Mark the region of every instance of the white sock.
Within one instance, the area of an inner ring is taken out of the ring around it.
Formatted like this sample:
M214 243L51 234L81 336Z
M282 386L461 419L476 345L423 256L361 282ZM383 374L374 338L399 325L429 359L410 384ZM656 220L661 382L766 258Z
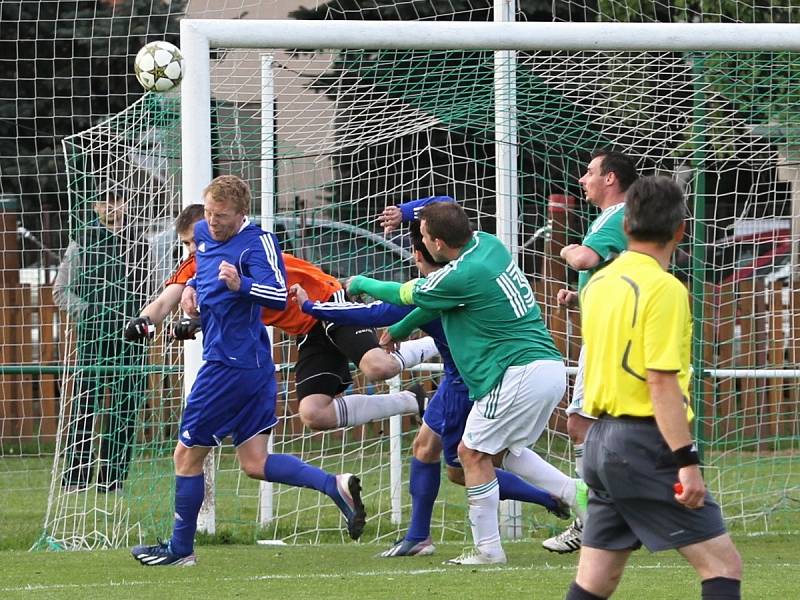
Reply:
M499 486L496 478L485 484L466 488L469 510L469 518L474 542L477 549L483 554L496 555L503 552L500 540L498 511L499 505Z
M579 444L574 444L573 449L574 449L575 461L574 460L576 474L581 479L583 475L582 470L583 464L584 446L583 442Z
M354 426L396 415L411 414L417 414L419 410L415 395L408 391L396 392L398 393L368 395L354 394L337 397L333 400L336 413L338 427Z
M562 500L571 506L575 504L576 481L565 474L547 462L529 448L523 448L518 457L510 452L507 453L503 461L503 467Z
M402 369L406 369L427 361L431 358L438 355L438 350L433 339L429 335L418 339L402 342L398 351L392 353L392 355L400 364Z

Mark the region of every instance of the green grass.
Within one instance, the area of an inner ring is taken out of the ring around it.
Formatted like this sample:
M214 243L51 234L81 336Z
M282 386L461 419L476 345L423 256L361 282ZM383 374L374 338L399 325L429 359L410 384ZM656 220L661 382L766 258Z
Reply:
M510 563L504 566L469 568L442 566L441 561L461 553L461 544L439 544L434 556L396 559L375 558L380 546L363 544L275 546L199 546L199 564L192 568L145 568L136 563L125 550L87 552L0 552L0 596L5 599L21 597L102 599L191 597L200 593L202 597L366 599L400 598L475 599L495 598L537 600L563 598L577 565L577 555L558 556L543 551L538 540L505 544ZM788 534L735 538L745 563L744 598L795 598L800 577L800 561L796 537ZM674 552L652 554L642 551L634 553L616 597L654 600L699 597L699 582L693 570Z

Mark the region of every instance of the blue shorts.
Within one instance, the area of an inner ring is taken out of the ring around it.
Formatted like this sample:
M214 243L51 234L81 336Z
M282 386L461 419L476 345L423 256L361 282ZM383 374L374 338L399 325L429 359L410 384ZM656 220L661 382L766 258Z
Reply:
M427 406L423 418L424 423L441 438L442 446L446 464L453 467L461 467L458 459L457 452L464 430L467 418L472 407L468 391L465 387L457 385L451 386L448 381L444 380Z
M238 446L259 434L266 432L277 424L275 409L277 389L273 364L257 369L238 369L213 360L202 365L188 398L181 422L179 440L185 446L213 447L220 445L226 436L231 435L234 446Z

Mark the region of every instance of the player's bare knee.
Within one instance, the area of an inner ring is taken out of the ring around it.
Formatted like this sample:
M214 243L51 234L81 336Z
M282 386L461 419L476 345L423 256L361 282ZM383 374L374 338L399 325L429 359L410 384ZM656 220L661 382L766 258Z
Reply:
M434 463L439 461L441 454L441 444L437 436L431 431L423 427L415 437L412 443L412 452L415 459L425 463Z
M324 403L317 396L309 396L300 401L298 413L301 421L305 426L315 431L324 431L337 427L335 411L329 398Z
M400 373L400 363L380 348L375 348L364 354L359 364L359 368L368 379L372 381L382 381L395 376Z
M742 579L743 571L743 563L740 555L734 547L731 554L725 562L727 572L724 576L728 578L740 580Z
M482 458L482 454L467 447L466 447L462 441L458 447L458 458L465 469L478 464Z
M263 459L240 459L240 468L250 478L263 480L265 478L264 471L266 460L265 456Z
M463 486L465 485L464 473L462 468L448 465L446 470L448 479L451 482L458 485Z
M173 456L173 461L175 473L180 476L194 476L203 472L203 466L204 454L200 454L194 449L179 443L176 446Z
M415 440L414 444L412 446L413 455L418 461L426 463L434 463L438 461L440 457L440 453L439 450L424 442L420 443Z
M743 566L741 557L732 541L729 541L716 556L710 572L706 574L702 574L704 579L715 577L723 577L731 579L742 580Z

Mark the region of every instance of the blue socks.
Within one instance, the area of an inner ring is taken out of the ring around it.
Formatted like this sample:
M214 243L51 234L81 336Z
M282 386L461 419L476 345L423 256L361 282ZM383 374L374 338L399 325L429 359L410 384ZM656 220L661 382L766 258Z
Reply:
M438 494L440 483L441 466L439 462L433 463L424 463L412 457L410 466L409 485L409 490L412 500L412 509L410 525L405 537L406 540L414 542L422 541L430 536L430 528L434 504Z
M313 466L292 455L284 454L269 454L264 469L264 474L267 481L314 489L328 495L335 499L339 496L337 491L335 476L323 470Z
M194 538L196 531L198 514L203 501L205 489L203 473L195 476L186 477L182 476L176 476L175 504L175 521L170 546L172 552L180 556L186 556L192 553Z
M538 504L550 510L555 509L557 505L556 502L548 492L533 485L512 473L501 469L495 469L496 477L499 484L500 500L518 500L524 502Z

